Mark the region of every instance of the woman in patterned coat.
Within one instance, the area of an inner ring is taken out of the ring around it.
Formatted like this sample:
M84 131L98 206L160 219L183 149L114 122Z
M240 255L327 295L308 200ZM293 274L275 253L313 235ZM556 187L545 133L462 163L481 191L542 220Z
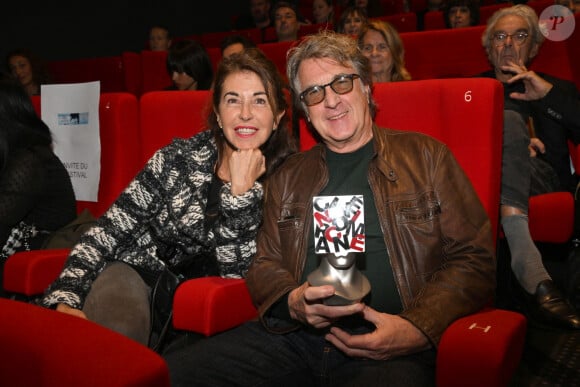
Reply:
M95 321L147 345L151 331L150 292L160 274L167 268L182 279L211 275L233 278L243 278L256 249L255 240L262 216L263 180L296 149L288 129L287 104L283 88L284 84L274 64L258 49L250 49L222 61L217 70L212 99L212 109L207 120L208 129L188 139L177 139L167 146L157 151L110 208L74 247L58 279L48 288L40 302L44 306Z

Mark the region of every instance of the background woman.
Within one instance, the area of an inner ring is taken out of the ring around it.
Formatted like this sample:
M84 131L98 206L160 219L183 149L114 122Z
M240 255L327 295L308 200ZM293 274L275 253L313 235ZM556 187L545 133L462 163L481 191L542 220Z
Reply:
M15 49L7 54L6 61L6 66L8 71L24 88L28 95L39 95L41 91L41 85L46 84L51 82L51 77L45 63L31 51L24 49Z
M363 29L358 38L358 45L362 52L369 60L371 65L372 77L373 83L411 80L411 76L405 67L403 43L398 32L390 23L382 21L370 21Z

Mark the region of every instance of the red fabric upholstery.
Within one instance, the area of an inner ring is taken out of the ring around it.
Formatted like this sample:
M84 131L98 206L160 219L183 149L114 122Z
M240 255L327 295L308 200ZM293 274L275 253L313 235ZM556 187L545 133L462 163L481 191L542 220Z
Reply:
M384 15L393 15L397 14L404 13L405 2L400 0L380 0L379 2ZM426 4L425 0L421 2L414 0L416 1L408 1L407 3L411 12L415 12L416 10L423 9ZM417 6L421 6L423 8L416 9Z
M0 364L0 385L9 386L59 387L68 386L80 386L91 387L114 386L165 387L170 385L168 368L163 359L156 353L132 340L89 321L37 306L21 302L4 299L0 299L0 341L3 355Z
M167 56L167 51L157 51L143 50L141 53L141 61L143 78L141 84L141 90L142 94L151 91L163 90L171 86L172 82L171 78L167 72L166 60Z
M372 18L370 20L382 20L387 22L393 25L399 33L408 32L413 32L417 31L417 17L416 13L412 12L408 12L406 13L401 13L393 14Z
M481 36L484 30L482 26L457 29L446 29L416 32L401 33L401 37L405 50L405 64L413 79L417 80L439 78L470 77L485 71L490 68L485 51L481 44Z
M458 319L444 332L439 345L436 367L436 385L440 387L475 387L508 386L511 378L520 361L524 345L526 328L526 320L523 315L510 311L494 309L486 309L477 313Z
M287 80L286 71L286 55L289 48L293 46L296 42L291 41L289 42L282 42L266 43L258 44L258 48L260 48L266 55L269 58L273 61L281 74L285 80Z
M52 250L37 250L17 253L12 255L5 261L3 284L4 289L8 292L23 295L30 297L41 294L57 277L61 271L68 255L70 249L54 249Z
M514 5L510 2L502 2L504 3L499 3L481 6L480 7L480 25L484 25L486 24L488 19L498 10L502 8L511 6Z
M569 241L573 234L574 226L574 199L571 193L567 192L554 192L530 197L528 215L530 232L533 240L538 242L559 243L565 243Z
M121 92L126 91L123 70L123 62L121 56L111 56L109 57L103 57L55 61L48 62L48 67L53 79L53 83L75 83L96 81L100 81L101 87L101 92Z
M206 128L205 121L207 110L211 108L210 91L206 90L196 91L161 91L147 93L140 98L140 133L138 137L141 142L141 155L140 159L142 165L160 148L170 143L174 137L188 138Z
M443 13L443 11L429 11L424 14L424 31L431 30L442 29L446 29Z
M227 330L255 317L257 313L253 305L244 280L240 279L226 279L219 277L205 277L184 282L175 293L174 304L173 324L176 329L193 331L209 336Z
M141 57L139 53L126 51L122 53L123 70L125 86L125 90L128 92L138 96L141 94L143 74L142 71Z

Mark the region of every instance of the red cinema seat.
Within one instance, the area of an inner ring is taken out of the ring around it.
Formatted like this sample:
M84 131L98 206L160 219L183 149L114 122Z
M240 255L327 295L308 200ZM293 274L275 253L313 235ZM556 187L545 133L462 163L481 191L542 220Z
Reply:
M404 13L401 13L372 18L372 20L382 20L388 22L394 26L399 33L406 32L412 32L417 31L417 17L416 13L412 12L408 12Z
M151 92L144 95L139 99L140 131L141 153L140 160L142 167L157 150L171 142L175 137L188 138L200 132L206 128L206 114L211 105L210 97L212 93L208 90L199 90L195 91L165 91Z
M167 365L159 355L146 347L124 336L90 321L23 302L4 299L0 299L0 341L3 355L0 364L0 385L7 386L59 387L70 386L99 387L103 386L144 387L169 387L170 383Z
M143 50L141 53L142 78L141 85L141 93L143 94L150 91L157 91L166 89L172 85L172 81L167 71L166 61L167 57L167 51L157 51Z
M125 87L126 91L137 96L141 95L143 72L142 74L141 54L134 52L127 51L122 53L121 57L122 57L123 68Z

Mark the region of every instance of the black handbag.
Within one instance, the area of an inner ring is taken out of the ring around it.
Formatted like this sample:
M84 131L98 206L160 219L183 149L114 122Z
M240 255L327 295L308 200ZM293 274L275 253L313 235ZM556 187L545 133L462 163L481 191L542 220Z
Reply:
M161 273L157 279L152 289L150 305L151 326L148 344L148 347L159 353L164 349L165 345L176 335L172 328L173 302L173 297L177 288L183 280L183 276L177 275L166 267Z

